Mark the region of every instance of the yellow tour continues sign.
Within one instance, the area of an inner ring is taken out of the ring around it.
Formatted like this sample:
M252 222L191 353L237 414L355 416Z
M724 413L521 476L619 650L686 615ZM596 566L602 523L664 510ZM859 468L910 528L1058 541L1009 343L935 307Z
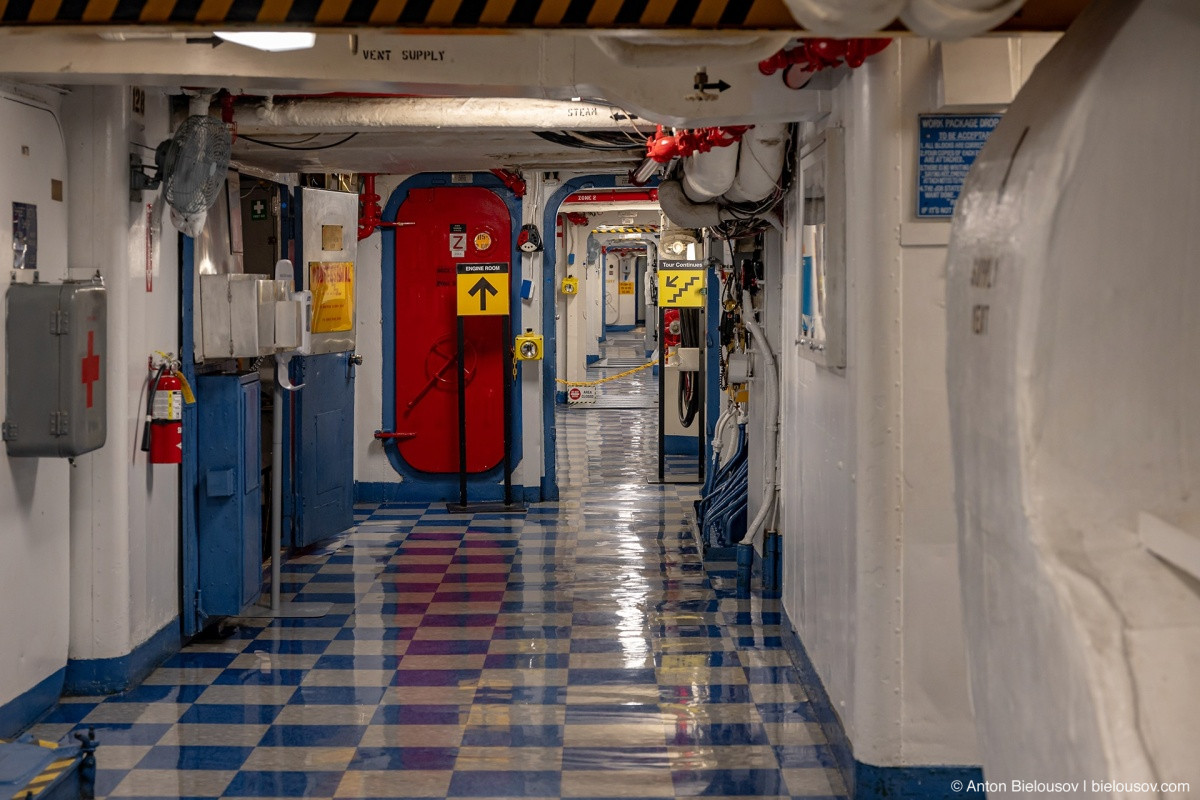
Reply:
M679 261L675 262L661 262L658 271L658 304L663 307L703 307L705 303L706 272L704 262L700 261Z

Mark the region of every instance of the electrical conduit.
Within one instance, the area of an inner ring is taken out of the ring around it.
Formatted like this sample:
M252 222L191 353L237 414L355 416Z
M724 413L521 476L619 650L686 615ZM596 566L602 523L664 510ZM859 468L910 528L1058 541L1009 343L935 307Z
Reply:
M768 341L759 324L755 321L751 295L748 291L743 291L743 322L753 338L753 342L759 347L766 366L764 374L766 402L765 417L768 422L768 434L766 438L767 455L765 462L767 475L764 483L763 496L756 516L747 527L742 546L753 548L755 536L772 516L775 507L778 465L779 394L777 362Z

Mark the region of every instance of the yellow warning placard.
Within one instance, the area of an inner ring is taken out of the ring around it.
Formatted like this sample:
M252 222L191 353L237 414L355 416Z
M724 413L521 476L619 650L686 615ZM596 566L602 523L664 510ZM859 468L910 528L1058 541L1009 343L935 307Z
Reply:
M312 333L322 333L349 331L353 329L354 315L354 264L350 262L310 262L308 287L312 294L313 306Z
M635 293L634 288L634 282L630 281L621 281L618 283L619 295L632 295Z
M658 304L663 307L703 307L705 303L705 285L706 269L703 261L660 262L658 273Z
M462 316L485 315L508 315L510 302L509 281L509 264L502 262L494 263L461 263L457 265L457 315Z

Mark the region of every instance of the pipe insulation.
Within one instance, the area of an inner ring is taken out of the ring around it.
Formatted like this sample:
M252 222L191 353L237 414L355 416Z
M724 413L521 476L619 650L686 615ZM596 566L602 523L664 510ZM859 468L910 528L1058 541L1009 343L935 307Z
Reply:
M909 0L908 8L899 16L908 28L919 35L941 40L965 39L986 31L1002 23L1020 9L1025 0Z
M752 546L757 531L771 519L777 498L779 417L780 395L777 362L766 336L755 319L751 296L748 291L743 291L743 321L764 361L766 368L761 376L765 383L764 392L766 399L765 417L768 425L768 432L766 437L767 451L765 462L767 475L764 482L762 502L754 519L747 527L743 543Z
M737 174L740 148L736 146L714 148L708 152L696 153L683 159L683 173L681 181L684 192L688 199L696 203L706 203L726 193L733 184Z
M898 17L915 33L937 40L961 39L984 33L1009 18L1021 8L1025 0L783 0L789 11L800 24L818 36L845 38L873 35L886 28Z
M789 127L786 123L768 123L755 126L743 136L738 151L737 173L729 190L724 193L725 200L736 203L754 203L769 198L776 190L782 174L787 151Z
M603 54L618 64L637 68L692 67L699 65L712 66L753 63L767 57L785 47L795 36L790 32L723 32L718 36L713 36L711 30L701 33L682 31L641 31L596 34L591 37L592 41Z
M680 227L696 229L720 225L722 221L720 209L716 202L702 203L693 203L686 195L680 180L666 180L659 184L659 203L663 212L671 222Z
M341 98L268 99L252 104L239 103L235 108L233 118L239 133L246 135L410 131L453 129L519 129L532 131L587 130L632 130L627 114L612 107L586 103L517 98L429 98L425 97Z

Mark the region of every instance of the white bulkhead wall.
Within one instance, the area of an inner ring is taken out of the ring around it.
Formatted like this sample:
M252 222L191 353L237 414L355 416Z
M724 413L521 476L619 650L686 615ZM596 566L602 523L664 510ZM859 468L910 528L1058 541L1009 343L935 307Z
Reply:
M0 545L5 555L0 561L0 602L7 614L0 631L0 708L65 668L67 662L69 586L69 523L66 499L69 494L69 466L65 459L0 456ZM11 211L13 201L37 205L38 233L38 270L42 281L58 281L67 277L67 209L65 199L52 200L51 180L63 181L68 194L66 150L59 119L59 97L45 92L43 101L9 88L0 88L0 152L7 154L0 161L0 208ZM0 225L0 284L6 294L12 270L12 226ZM0 369L0 403L7 389L8 369ZM0 324L0 359L4 359L6 328ZM61 683L47 689L56 694ZM2 736L16 731L0 730Z
M394 483L401 479L388 460L382 441L374 438L374 432L383 428L383 299L381 294L382 270L382 237L382 229L378 229L371 236L359 241L357 251L355 321L356 353L362 356L363 363L355 369L354 402L354 480L363 482ZM376 192L380 197L380 208L385 208L394 190L407 176L381 176L376 179ZM394 298L387 298L387 302L394 303Z
M123 657L166 627L175 625L179 612L179 466L149 464L139 448L148 357L156 350L178 353L179 305L177 234L168 222L151 226L152 238L148 239L147 207L158 195L147 190L140 201L132 203L127 185L130 149L153 164L153 147L169 136L167 99L161 90L147 90L140 114L131 87L73 87L64 99L63 125L67 138L71 180L69 237L72 276L85 277L100 271L108 290L108 435L105 447L77 459L71 475L71 659L80 661Z
M577 279L576 295L558 294L556 306L559 333L558 346L558 374L568 381L582 381L586 379L586 355L594 351L588 348L588 326L592 308L589 292L595 293L596 287L587 282L587 244L592 224L577 225L560 216L564 238L558 259L560 276L556 282L561 288L561 279L569 276Z
M798 446L781 449L785 606L846 729L857 761L880 766L980 764L968 689L960 590L945 369L945 252L949 223L914 218L917 114L1003 108L1053 39L1038 36L941 45L917 38L898 39L837 86L828 125L844 127L846 156L847 367L841 375L800 357L794 328L799 312L800 222L797 203L790 204L783 247L782 314L768 298L769 322L780 326L783 437Z

